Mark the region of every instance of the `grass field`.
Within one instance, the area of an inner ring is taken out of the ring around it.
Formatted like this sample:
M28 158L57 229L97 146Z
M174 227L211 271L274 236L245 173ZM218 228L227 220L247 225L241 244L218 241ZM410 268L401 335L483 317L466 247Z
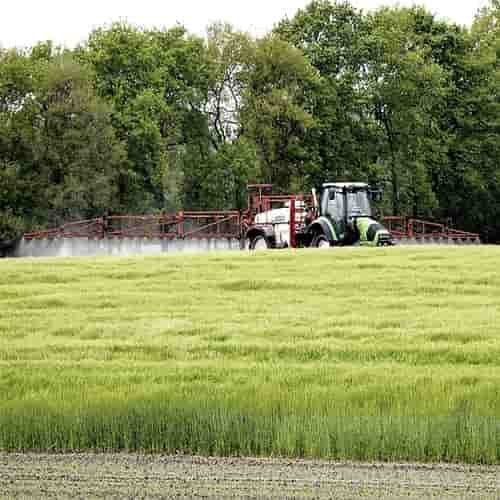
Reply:
M224 254L126 259L0 260L0 449L65 451L86 450L134 450L226 455L291 456L332 458L500 463L500 248L486 247L436 247Z

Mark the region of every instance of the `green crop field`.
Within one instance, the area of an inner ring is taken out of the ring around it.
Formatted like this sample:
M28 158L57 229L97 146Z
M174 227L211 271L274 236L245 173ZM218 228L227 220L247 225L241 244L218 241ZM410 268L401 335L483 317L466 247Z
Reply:
M0 261L0 450L132 450L223 455L323 457L341 459L435 461L500 463L500 248L486 246L285 251L121 259L7 260Z

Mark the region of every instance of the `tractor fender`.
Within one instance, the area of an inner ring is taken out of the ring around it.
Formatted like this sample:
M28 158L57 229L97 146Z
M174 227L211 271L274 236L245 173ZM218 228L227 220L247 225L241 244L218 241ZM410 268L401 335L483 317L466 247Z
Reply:
M334 228L332 222L325 217L320 217L311 223L308 229L308 234L312 235L318 233L323 233L328 239L332 243L338 241L338 237L337 236Z

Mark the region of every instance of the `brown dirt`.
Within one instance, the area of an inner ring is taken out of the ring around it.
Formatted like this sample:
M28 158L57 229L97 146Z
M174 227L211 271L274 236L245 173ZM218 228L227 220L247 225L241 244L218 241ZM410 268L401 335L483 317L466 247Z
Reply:
M453 465L382 464L336 463L332 462L278 459L232 459L126 454L72 454L68 455L26 454L0 454L0 498L210 498L379 498L500 498L500 467Z

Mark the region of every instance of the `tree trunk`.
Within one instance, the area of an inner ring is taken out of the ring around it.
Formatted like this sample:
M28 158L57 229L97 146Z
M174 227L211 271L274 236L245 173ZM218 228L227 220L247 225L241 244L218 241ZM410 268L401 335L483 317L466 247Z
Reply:
M389 145L390 153L391 168L390 169L391 173L392 193L392 199L393 215L400 215L399 190L399 174L397 170L395 152L395 143L391 125L390 120L384 113L382 120L385 128Z

